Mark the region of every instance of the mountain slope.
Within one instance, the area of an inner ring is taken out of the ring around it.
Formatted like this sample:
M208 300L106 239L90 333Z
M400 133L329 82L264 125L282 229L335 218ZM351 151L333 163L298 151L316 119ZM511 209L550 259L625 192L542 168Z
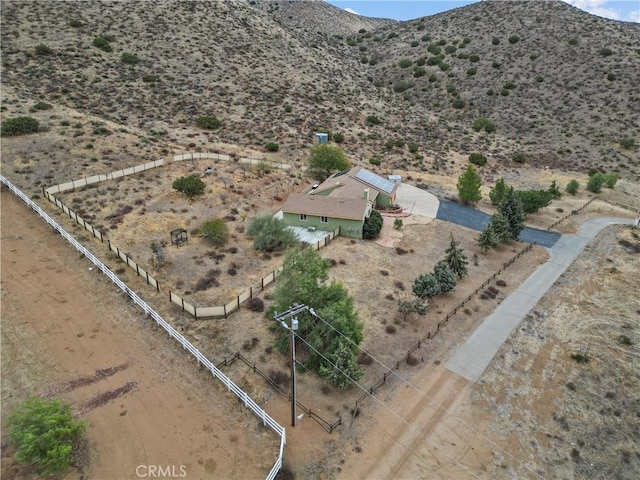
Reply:
M25 98L61 104L152 132L173 132L192 128L198 115L215 115L224 123L214 136L229 143L261 147L274 140L288 159L304 161L315 130L325 128L346 134L345 148L355 162L366 162L372 155L382 158L384 168L418 169L451 174L456 172L446 159L452 155L480 151L508 165L515 152L522 152L530 165L548 165L580 170L599 168L637 179L640 172L638 155L640 104L640 26L593 17L559 1L487 1L406 23L358 17L323 2L82 2L26 2L2 1L2 83L17 88ZM496 124L495 133L476 132L471 125L481 116ZM99 35L113 48L109 53L93 45ZM621 139L634 140L637 148L622 148ZM198 146L206 149L215 137L205 137ZM123 62L122 53L138 58L139 62ZM35 48L39 45L51 50L45 53ZM378 126L366 119L380 119Z

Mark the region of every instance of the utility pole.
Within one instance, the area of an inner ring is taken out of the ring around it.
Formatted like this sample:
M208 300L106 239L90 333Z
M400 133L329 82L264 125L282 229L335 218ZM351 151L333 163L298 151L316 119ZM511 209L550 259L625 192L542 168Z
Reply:
M280 323L284 328L290 331L291 370L291 424L294 428L296 425L296 371L295 366L296 362L295 355L295 333L298 328L298 321L297 314L306 310L310 310L308 306L295 303L292 307L279 315L276 311L273 318ZM291 317L291 322L289 326L284 320Z

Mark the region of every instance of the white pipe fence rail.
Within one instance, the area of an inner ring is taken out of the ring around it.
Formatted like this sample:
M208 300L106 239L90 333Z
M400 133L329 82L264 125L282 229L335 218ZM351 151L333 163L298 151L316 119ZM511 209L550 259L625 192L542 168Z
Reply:
M7 179L0 174L0 181L37 213L56 231L106 275L119 288L124 292L148 315L185 349L189 351L197 360L201 364L211 372L212 376L220 381L242 401L246 407L251 409L262 421L263 425L267 425L279 435L281 440L279 454L274 465L265 479L273 480L281 468L286 440L285 428L281 426L273 419L227 376L223 373L183 336L179 333L88 250L79 243L45 212Z

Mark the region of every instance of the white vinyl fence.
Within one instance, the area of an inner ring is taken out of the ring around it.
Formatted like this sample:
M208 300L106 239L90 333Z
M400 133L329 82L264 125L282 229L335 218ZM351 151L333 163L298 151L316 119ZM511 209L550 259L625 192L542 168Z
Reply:
M179 333L88 250L79 243L45 212L7 179L0 174L0 181L37 213L57 232L87 258L108 277L112 280L114 284L124 292L148 315L185 349L189 351L197 360L199 364L204 365L216 379L220 381L242 401L246 407L251 409L262 421L263 425L267 425L279 435L281 440L279 454L274 465L266 478L270 480L274 479L281 467L286 439L285 428L281 426L273 419L227 376L222 372L185 338Z

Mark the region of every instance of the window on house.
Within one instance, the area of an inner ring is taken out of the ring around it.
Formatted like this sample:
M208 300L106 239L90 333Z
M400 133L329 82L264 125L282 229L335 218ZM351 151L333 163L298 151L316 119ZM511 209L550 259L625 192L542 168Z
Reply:
M300 220L303 221L307 221L307 214L300 214Z
M321 217L321 222L323 223L327 223L328 221L328 217L324 216Z

